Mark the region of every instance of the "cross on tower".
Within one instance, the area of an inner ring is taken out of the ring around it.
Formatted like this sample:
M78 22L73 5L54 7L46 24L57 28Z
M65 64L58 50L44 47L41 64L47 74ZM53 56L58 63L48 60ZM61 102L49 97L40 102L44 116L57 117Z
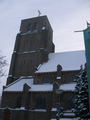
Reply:
M41 13L38 9L38 15L39 17Z

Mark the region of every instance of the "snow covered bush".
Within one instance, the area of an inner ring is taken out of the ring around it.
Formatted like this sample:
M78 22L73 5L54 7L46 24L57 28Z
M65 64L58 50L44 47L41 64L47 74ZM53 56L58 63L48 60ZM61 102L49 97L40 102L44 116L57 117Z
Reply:
M89 103L88 88L87 73L85 69L84 70L82 66L81 65L79 76L77 76L78 80L77 79L77 84L76 84L74 92L75 94L74 100L74 104L75 108L74 111L77 117L83 118L84 119L88 119L89 117Z

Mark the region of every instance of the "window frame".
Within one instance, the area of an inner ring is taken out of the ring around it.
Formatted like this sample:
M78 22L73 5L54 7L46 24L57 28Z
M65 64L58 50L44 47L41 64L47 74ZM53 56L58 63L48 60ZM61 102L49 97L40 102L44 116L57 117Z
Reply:
M38 23L36 21L34 24L34 30L35 32L38 28Z
M77 76L75 75L71 75L70 83L71 82L77 82Z
M32 25L30 22L28 25L27 31L31 31Z
M44 83L50 83L50 77L46 76L45 78L44 76Z

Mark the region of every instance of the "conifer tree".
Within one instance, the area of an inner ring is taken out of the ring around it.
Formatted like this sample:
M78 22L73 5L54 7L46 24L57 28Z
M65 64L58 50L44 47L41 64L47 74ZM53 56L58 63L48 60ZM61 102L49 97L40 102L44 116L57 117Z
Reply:
M79 76L77 76L78 80L77 78L77 84L76 84L74 93L75 93L74 103L75 107L74 111L77 117L80 117L81 120L82 118L86 120L88 120L89 116L89 105L88 90L88 84L87 77L87 73L85 69L84 70L82 66L81 65L80 72Z

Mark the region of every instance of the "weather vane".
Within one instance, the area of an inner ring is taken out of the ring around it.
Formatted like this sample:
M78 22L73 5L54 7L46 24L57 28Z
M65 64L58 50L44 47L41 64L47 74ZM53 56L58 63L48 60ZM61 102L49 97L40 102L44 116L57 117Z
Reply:
M38 9L38 15L39 17L41 13Z

